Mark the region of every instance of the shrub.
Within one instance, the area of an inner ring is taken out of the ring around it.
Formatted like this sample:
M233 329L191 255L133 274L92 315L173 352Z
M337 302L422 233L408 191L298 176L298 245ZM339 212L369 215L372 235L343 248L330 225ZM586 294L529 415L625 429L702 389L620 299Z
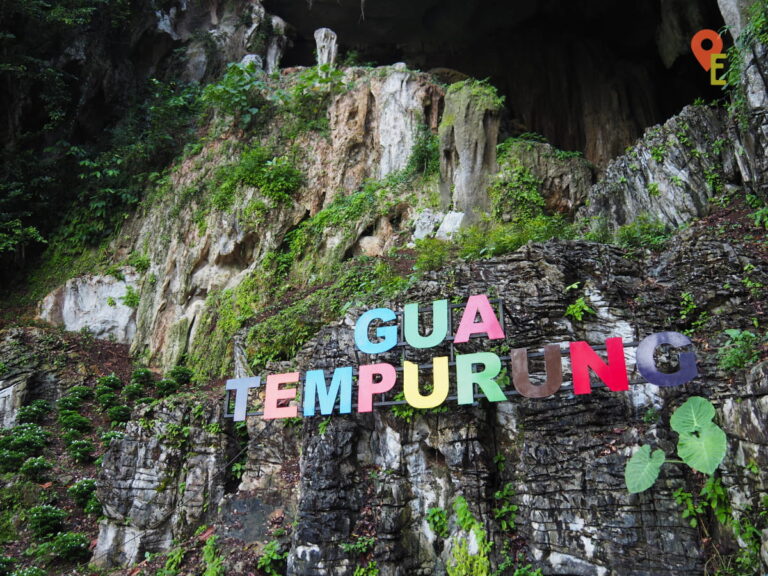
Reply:
M46 445L49 435L42 427L36 424L29 423L16 426L10 429L3 430L0 439L0 449L19 452L27 457L38 454Z
M90 547L90 540L86 535L73 532L58 533L49 544L49 550L53 558L62 560L68 562L79 562L87 560L90 556L89 545Z
M16 562L12 557L6 556L0 556L0 576L9 576Z
M428 524L437 537L444 539L447 538L449 534L447 513L442 507L432 507L427 512L426 520Z
M32 566L20 568L13 572L10 576L47 576L47 572L40 568Z
M52 464L43 457L41 456L28 458L21 466L19 470L21 473L31 480L36 480L38 481L44 479L52 468Z
M39 424L50 411L50 406L47 401L39 399L34 401L29 405L21 407L17 412L17 422L21 424L26 423L30 423Z
M573 236L573 227L560 216L547 216L543 214L530 219L521 219L507 224L489 223L482 225L473 225L459 232L457 239L460 249L459 253L462 258L470 259L489 258L512 252L530 242L543 242L552 238L568 238Z
M93 458L92 454L95 448L93 442L89 440L75 440L67 446L67 452L73 459L75 461L79 463L87 463Z
M257 562L257 567L266 574L272 576L278 576L283 573L282 566L288 553L280 551L280 543L276 540L271 540L264 548Z
M127 400L134 400L142 396L144 392L144 388L142 384L132 383L125 386L122 391L122 396Z
M68 515L65 511L51 505L45 505L37 506L30 509L27 514L28 527L36 538L45 538L57 532L61 529L64 518Z
M507 171L503 172L499 180L490 187L489 192L492 208L492 213L495 218L506 220L510 219L531 218L542 213L546 203L539 191L540 181L534 177L528 168L521 166L514 166Z
M83 435L81 431L69 429L62 433L62 438L67 445L72 443L73 441L82 439Z
M89 432L92 428L92 424L89 419L72 410L59 410L59 422L63 428L74 430L81 432Z
M259 112L266 106L267 102L262 93L266 86L262 71L258 69L255 63L251 62L246 64L232 63L228 65L226 72L220 81L209 85L204 89L201 98L204 105L210 108L216 108L232 116L244 128L248 127Z
M108 419L113 423L117 423L128 422L131 417L131 410L128 406L120 405L110 407L107 411Z
M144 386L148 386L152 384L154 380L154 375L152 371L146 368L139 368L134 370L131 377L131 384L138 384Z
M76 385L69 389L67 395L77 398L82 401L90 400L93 396L93 391L90 387L82 385ZM110 378L115 376L113 374Z
M302 174L286 156L274 156L269 149L261 146L256 146L243 152L237 165L233 171L231 167L224 167L222 173L224 180L219 187L228 193L234 193L234 189L237 184L242 184L258 188L264 196L279 204L289 203L293 195L303 183L304 179ZM219 205L219 209L226 209L231 202L229 198Z
M426 124L420 123L417 128L414 143L411 152L407 167L408 173L414 173L421 172L427 177L438 173L440 164L439 149L439 139L436 133L435 135Z
M293 115L295 119L294 132L315 130L322 131L328 128L327 110L331 96L342 84L343 71L332 68L327 64L320 67L313 66L304 70L298 75L285 103L289 113Z
M117 431L110 431L101 435L100 440L105 446L109 446L109 445L113 439L120 439L124 438L124 433Z
M668 239L670 234L665 225L661 222L652 218L647 214L641 214L631 223L623 226L618 229L616 233L616 243L620 246L626 249L642 249L647 248L653 250L658 250L662 249Z
M157 392L160 397L164 397L168 396L177 392L179 385L175 380L169 379L163 379L158 381L156 385Z
M430 271L439 269L445 264L450 255L450 243L437 238L425 238L416 240L415 245L418 254L413 268L418 271Z
M100 516L102 512L102 507L100 502L95 492L90 497L84 509L85 513L90 516Z
M121 380L113 372L110 375L97 378L97 386L107 387L113 390L118 390L122 385Z
M132 285L126 285L126 292L120 299L125 306L132 308L138 308L140 301L140 294Z
M67 489L67 493L75 502L78 506L82 507L86 506L90 498L94 494L96 487L96 480L89 478L75 482L72 486Z
M74 395L70 394L59 399L57 403L57 407L60 411L64 410L73 411L79 410L82 406L83 400Z
M719 364L720 368L727 371L734 370L741 370L757 363L760 357L759 346L760 340L759 336L749 331L744 331L736 329L729 329L724 332L728 338L724 345L718 352Z
M26 457L22 452L5 449L0 449L0 473L16 472L20 468Z
M186 385L190 383L193 375L193 371L185 366L176 366L169 372L168 376L175 381L180 385Z
M99 389L97 387L97 395L96 399L99 406L103 409L108 409L113 406L117 404L119 399L117 394L110 389L104 390L98 393Z

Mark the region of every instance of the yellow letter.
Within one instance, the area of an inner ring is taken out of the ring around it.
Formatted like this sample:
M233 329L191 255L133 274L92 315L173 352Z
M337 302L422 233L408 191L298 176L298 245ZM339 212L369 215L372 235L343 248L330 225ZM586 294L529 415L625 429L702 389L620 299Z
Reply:
M418 381L419 377L419 372L417 364L405 361L403 365L404 371L404 393L407 403L414 408L425 409L437 407L444 402L448 395L449 387L449 361L448 357L437 357L433 359L433 389L431 393L425 396L421 394Z
M725 67L724 64L719 62L719 60L723 60L727 58L726 54L721 53L719 54L711 54L710 59L711 69L710 67L711 85L715 85L722 86L726 85L726 81L722 78L718 77L717 70L723 69Z

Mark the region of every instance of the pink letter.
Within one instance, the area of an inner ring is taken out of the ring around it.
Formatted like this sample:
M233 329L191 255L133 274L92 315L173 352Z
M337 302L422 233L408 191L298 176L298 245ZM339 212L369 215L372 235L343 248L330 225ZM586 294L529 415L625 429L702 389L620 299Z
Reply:
M592 368L596 374L607 386L611 391L625 391L629 389L622 339L617 337L606 339L606 348L608 359L607 365L600 357L586 342L571 342L570 347L574 392L576 394L591 394L590 375L589 369Z
M359 367L358 388L358 413L372 412L372 399L374 394L382 394L388 391L394 386L397 377L396 370L392 365L385 363L379 363L379 364L363 365ZM381 377L379 381L374 384L374 373Z
M271 419L288 418L297 416L297 406L278 406L279 402L296 398L297 388L280 389L280 384L298 383L299 377L299 373L295 372L267 376L263 419Z
M457 331L454 340L455 343L464 343L468 341L470 336L474 334L487 334L489 339L501 339L505 337L504 333L492 307L486 295L474 295L469 297L466 305ZM479 312L482 321L476 324L475 320Z

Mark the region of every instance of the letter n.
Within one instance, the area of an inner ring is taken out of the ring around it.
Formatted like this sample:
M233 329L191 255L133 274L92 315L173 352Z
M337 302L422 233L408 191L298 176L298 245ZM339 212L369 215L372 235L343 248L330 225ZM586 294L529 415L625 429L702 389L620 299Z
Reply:
M571 342L570 347L574 394L591 394L590 373L590 367L611 391L627 391L629 387L622 339L617 337L606 339L607 364L585 341Z

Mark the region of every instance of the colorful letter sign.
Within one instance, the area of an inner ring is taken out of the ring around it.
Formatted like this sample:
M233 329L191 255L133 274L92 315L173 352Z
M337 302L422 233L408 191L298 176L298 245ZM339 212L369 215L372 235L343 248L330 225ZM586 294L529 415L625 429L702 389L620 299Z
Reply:
M263 418L268 419L295 417L300 411L303 416L342 414L371 412L379 399L392 403L391 398L399 388L407 404L418 409L436 408L448 401L453 390L458 405L473 404L480 396L491 402L507 401L509 395L517 393L526 398L546 398L558 392L563 386L563 355L569 352L574 395L590 394L599 380L612 392L623 392L629 389L624 343L621 338L608 338L603 346L594 346L584 341L545 345L543 349L546 377L542 384L534 384L529 373L529 351L523 348L514 348L506 358L489 351L477 351L477 344L464 353L455 348L477 338L492 340L506 339L501 319L487 295L472 295L464 306L452 304L444 299L431 302L431 308L412 303L406 304L401 315L388 308L377 308L365 312L359 317L354 329L354 343L359 351L369 355L379 355L392 351L388 359L400 356L401 367L382 361L362 365L337 367L330 374L323 370L308 370L302 379L298 372L267 375L263 404ZM657 366L653 356L662 345L678 349L691 347L691 340L675 331L649 335L637 345L635 354L637 369L648 382L661 386L679 386L697 377L695 354L687 351L679 353L677 367L674 372L665 372ZM234 412L228 415L239 421L246 419L249 391L259 386L261 378L230 379L225 386L228 392L235 391ZM432 358L430 363L420 365L405 359L407 347L422 351L441 345L450 346L450 357L444 352ZM513 388L503 389L498 378L506 367L511 376ZM462 309L455 334L451 334L452 310ZM421 314L432 317L420 327ZM596 349L605 348L604 358ZM356 384L356 407L353 402Z

